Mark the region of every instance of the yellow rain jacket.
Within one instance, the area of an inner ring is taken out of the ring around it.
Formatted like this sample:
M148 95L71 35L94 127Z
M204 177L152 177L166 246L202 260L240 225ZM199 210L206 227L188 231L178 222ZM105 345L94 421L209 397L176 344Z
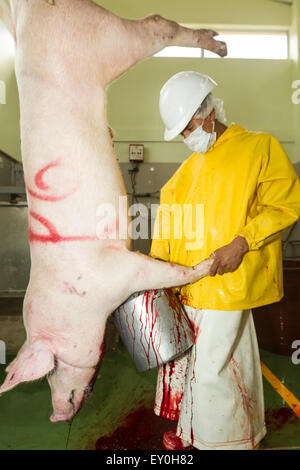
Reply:
M247 240L250 250L244 257L242 263L234 272L212 277L208 276L193 284L179 288L181 302L197 309L240 310L252 308L279 301L283 295L281 233L298 219L300 212L300 181L288 157L277 139L266 133L248 131L236 124L231 124L206 154L195 153L185 160L168 182L162 188L160 206L156 219L150 256L186 266L193 266L210 256L213 251L229 243L240 234ZM184 224L191 216L188 211L184 212L184 204L192 206L192 228L197 224L198 234L192 237L193 231L184 231ZM164 226L166 214L174 213L171 217L170 229ZM183 209L180 215L175 216L175 211L170 208L174 204ZM181 237L179 223L183 228ZM198 219L195 208L198 204Z

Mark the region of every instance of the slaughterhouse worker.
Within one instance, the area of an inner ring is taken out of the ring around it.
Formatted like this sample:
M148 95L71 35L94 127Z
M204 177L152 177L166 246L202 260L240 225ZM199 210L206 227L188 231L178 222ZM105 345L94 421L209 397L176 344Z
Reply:
M211 94L217 84L209 77L196 72L187 71L176 74L165 83L160 94L160 113L165 126L165 140L170 141L181 133L185 143L193 153L183 163L161 190L161 209L157 215L150 255L156 258L188 266L192 266L211 256L215 258L208 276L191 285L183 286L179 291L179 297L194 327L196 338L193 348L181 358L159 369L154 413L171 420L178 420L177 428L164 434L164 445L166 449L194 448L202 450L212 449L253 450L266 434L262 378L258 346L251 309L279 301L283 295L281 233L298 219L300 212L300 182L288 157L276 137L262 132L251 132L234 123L226 128L222 101ZM182 236L174 235L180 221L174 212L170 224L170 235L164 236L166 213L172 214L172 204L202 207L201 218L196 219L200 234L193 244L190 234L183 230Z

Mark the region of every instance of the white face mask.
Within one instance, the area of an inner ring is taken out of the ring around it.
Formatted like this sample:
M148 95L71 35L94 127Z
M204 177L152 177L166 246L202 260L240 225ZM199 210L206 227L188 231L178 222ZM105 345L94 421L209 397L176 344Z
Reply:
M214 132L215 125L215 121L213 121L213 128L212 133L208 133L203 129L202 125L200 126L187 137L184 142L188 147L191 150L198 153L206 153L212 146L216 140L216 132Z

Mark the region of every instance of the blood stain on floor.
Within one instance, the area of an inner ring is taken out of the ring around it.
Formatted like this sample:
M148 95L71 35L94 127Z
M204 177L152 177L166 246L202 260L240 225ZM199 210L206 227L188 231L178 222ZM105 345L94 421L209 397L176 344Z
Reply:
M116 429L112 435L108 436L104 436L99 439L96 444L96 450L163 450L163 433L177 426L177 422L172 422L155 415L152 408L147 408L143 406L127 416L124 424Z
M274 430L278 430L287 424L298 423L299 418L295 414L291 408L285 407L270 410L266 410L265 415L265 421L268 428Z

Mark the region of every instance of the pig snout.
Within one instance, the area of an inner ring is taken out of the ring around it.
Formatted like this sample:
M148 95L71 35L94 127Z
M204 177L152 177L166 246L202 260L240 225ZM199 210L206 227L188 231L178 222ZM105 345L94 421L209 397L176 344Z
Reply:
M83 404L91 392L96 378L98 367L86 368L80 368L68 365L59 360L58 360L54 371L48 376L48 380L52 394L53 413L50 418L50 422L68 421L79 412Z

